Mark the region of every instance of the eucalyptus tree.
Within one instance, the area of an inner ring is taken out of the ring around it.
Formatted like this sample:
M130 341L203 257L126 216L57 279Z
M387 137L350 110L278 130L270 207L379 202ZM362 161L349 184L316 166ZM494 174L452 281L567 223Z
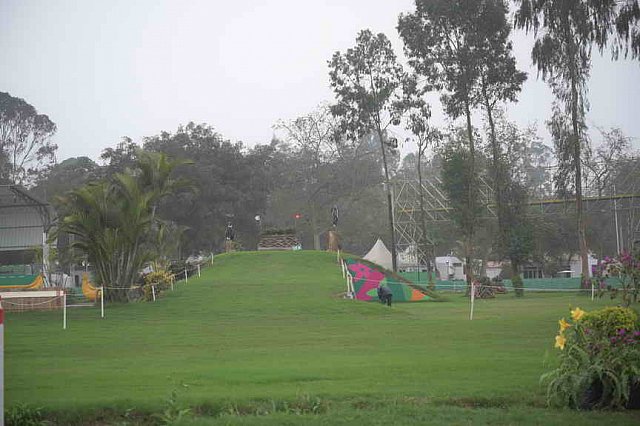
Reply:
M447 136L447 140L441 148L439 154L441 158L441 172L442 186L451 206L450 217L460 231L462 238L462 247L466 265L465 269L468 283L472 276L472 260L470 254L474 252L475 238L476 234L475 229L478 222L477 212L468 208L468 204L479 205L479 191L475 190L478 185L478 174L472 171L472 155L468 146L465 142L467 130L458 128L451 131Z
M57 129L55 124L46 114L39 114L35 108L23 99L12 96L8 93L0 92L0 179L13 183L29 185L44 171L54 164L57 147L51 140Z
M404 70L398 62L389 40L383 33L374 34L366 28L358 34L355 46L343 53L335 52L328 64L330 69L329 76L337 101L331 108L332 113L340 119L340 130L352 141L371 134L375 135L379 141L383 160L387 199L393 269L397 269L397 256L389 169L387 156L389 151L397 148L397 140L389 137L389 127L400 125L403 113L412 105L406 94L414 91L416 83Z
M498 38L493 32L499 25L493 23L501 10L495 1L444 0L415 0L415 12L399 16L398 31L403 41L410 65L420 75L424 77L428 88L441 91L441 101L447 114L453 119L464 117L466 121L467 152L464 159L469 172L459 177L471 179L464 186L467 191L467 196L462 206L470 215L478 214L476 178L476 144L472 119L472 110L481 104L481 82L482 72L489 68L490 55L500 50L492 44L493 39ZM465 220L458 222L467 228L462 230L467 240L463 246L471 251L477 220ZM465 253L467 265L471 264L472 252ZM467 267L467 278L469 285L472 279L471 268ZM489 77L485 76L488 91ZM497 80L499 74L495 72Z
M497 245L500 256L509 253L508 218L513 213L508 210L515 208L511 201L510 178L508 174L508 166L505 162L502 143L497 137L495 118L498 109L506 102L516 102L519 93L526 78L526 73L517 69L515 58L512 52L512 44L509 39L511 31L511 24L507 18L508 8L504 0L485 1L485 12L480 18L483 20L476 25L483 32L486 43L482 45L483 54L479 56L480 65L479 84L479 94L488 125L488 137L491 147L491 174L495 198L498 223ZM512 268L515 275L519 272L517 268Z
M617 36L614 46L614 57L618 57L621 51L625 57L630 54L633 59L640 59L640 0L618 0L616 10L614 17L613 27Z
M413 135L417 146L416 167L418 178L419 195L420 217L421 239L417 248L418 260L421 264L425 259L420 258L420 254L429 252L426 259L429 273L429 281L432 282L432 268L435 263L435 258L434 248L427 234L425 203L425 199L422 170L424 157L428 148L436 145L441 136L440 132L430 124L431 111L428 105L424 104L410 112L408 118L407 127Z
M589 278L588 247L586 237L586 225L583 208L583 181L582 160L585 149L588 145L585 116L588 109L587 84L590 75L592 47L604 48L612 31L612 23L615 17L617 0L515 0L517 7L515 18L515 26L534 33L535 42L532 52L532 59L542 77L552 89L555 99L552 109L553 113L549 125L554 142L559 166L555 184L564 192L575 191L578 239L582 265L582 277Z
M587 151L582 163L587 170L587 179L591 181L589 185L597 190L596 195L600 197L606 189L611 189L613 194L615 187L609 188L609 181L615 176L616 168L616 163L620 162L629 156L631 144L631 139L627 136L618 128L613 128L608 131L602 129L598 129L600 134L601 141L594 149Z
M447 114L454 119L464 116L466 120L467 142L472 161L475 153L475 144L472 121L472 110L479 104L478 87L480 66L479 45L480 39L474 35L477 31L474 20L481 12L481 2L458 0L415 0L416 10L412 13L399 15L398 32L404 42L405 52L409 58L409 63L419 75L423 75L429 88L441 91L441 100Z

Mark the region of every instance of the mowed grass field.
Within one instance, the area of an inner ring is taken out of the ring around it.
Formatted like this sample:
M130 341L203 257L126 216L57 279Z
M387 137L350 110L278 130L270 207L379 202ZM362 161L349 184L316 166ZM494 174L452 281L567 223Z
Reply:
M334 254L301 250L297 252L244 252L218 256L212 267L153 302L106 306L106 319L99 318L99 308L73 308L68 311L68 330L61 330L61 312L7 313L5 324L5 395L8 408L20 404L41 408L53 418L82 423L87 419L120 422L132 413L162 412L172 391L176 390L180 407L191 407L196 416L182 423L265 424L404 424L414 422L437 424L558 424L572 421L581 424L638 424L639 413L584 413L546 408L539 377L555 360L553 341L560 317L568 315L570 306L591 310L614 301L593 301L575 294L529 294L518 300L511 294L491 300L477 300L474 321L469 321L469 300L459 295L449 295L446 302L394 304L390 309L379 304L340 299L339 295L345 288Z

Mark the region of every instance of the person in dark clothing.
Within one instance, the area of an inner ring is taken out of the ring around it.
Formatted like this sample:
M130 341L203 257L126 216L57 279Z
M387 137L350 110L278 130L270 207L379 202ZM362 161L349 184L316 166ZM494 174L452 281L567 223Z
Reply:
M379 299L382 304L386 304L390 307L392 303L392 294L391 290L387 287L382 285L380 285L377 290L378 295Z

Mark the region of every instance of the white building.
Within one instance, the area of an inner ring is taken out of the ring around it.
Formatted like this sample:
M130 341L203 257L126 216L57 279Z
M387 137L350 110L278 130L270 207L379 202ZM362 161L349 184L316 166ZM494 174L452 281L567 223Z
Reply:
M35 198L22 187L15 185L0 185L0 265L26 265L35 263L35 247L41 248L42 252L41 256L44 263L44 268L47 269L49 245L47 242L49 229L52 222L53 213L48 204Z
M466 276L464 272L464 266L461 260L454 256L444 256L440 257L436 257L436 268L441 280L466 280Z
M502 271L503 267L502 262L500 261L488 261L486 267L486 276L491 279L492 279L499 276Z
M582 274L582 262L580 256L572 257L569 262L569 266L568 270L571 271L570 275L573 279L574 277L580 278ZM589 276L592 277L593 275L593 271L594 267L598 264L598 260L589 253L588 259L589 269Z

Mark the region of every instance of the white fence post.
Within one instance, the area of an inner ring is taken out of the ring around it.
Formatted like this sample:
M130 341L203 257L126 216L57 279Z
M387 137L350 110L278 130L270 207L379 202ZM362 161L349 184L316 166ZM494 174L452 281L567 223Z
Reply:
M201 271L200 264L197 265L198 277L201 277Z
M213 265L214 261L214 256L212 252L211 254L211 265Z
M4 312L1 303L1 297L0 300L0 425L4 425L4 323Z
M354 299L355 299L355 293L353 283L353 278L351 274L348 274L348 284L349 282L350 291Z
M66 296L66 292L65 294L63 290L63 297L62 295L63 301L63 329L66 330L67 326L67 309Z
M475 283L473 280L471 283L471 299L470 316L470 320L473 320L474 309L475 295Z
M185 283L188 283L188 275L186 267L185 268L184 272L185 276Z
M100 290L101 306L101 318L104 318L104 286L102 286Z
M153 285L151 287L152 289L152 293L154 303L156 301L156 297L155 286Z
M348 295L350 291L349 281L348 277L345 277L346 287L346 291Z
M591 280L591 300L593 301L595 297L595 291L594 280Z

